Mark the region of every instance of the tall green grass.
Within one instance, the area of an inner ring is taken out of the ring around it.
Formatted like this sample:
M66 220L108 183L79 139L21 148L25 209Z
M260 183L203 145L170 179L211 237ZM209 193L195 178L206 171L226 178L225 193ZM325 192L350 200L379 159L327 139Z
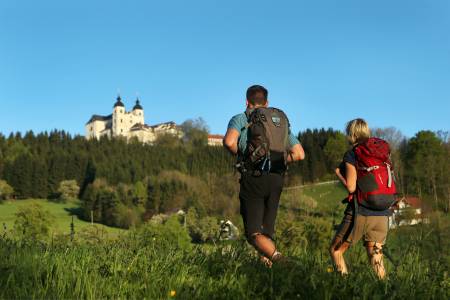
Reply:
M159 299L171 298L171 290L176 293L175 297L181 299L384 299L448 299L450 295L450 280L448 276L448 266L437 260L423 259L420 247L407 247L393 251L399 262L397 267L387 261L389 276L387 280L378 281L368 266L363 247L355 247L349 254L350 275L342 277L331 271L330 261L324 249L313 249L298 251L285 262L268 269L258 261L252 249L243 241L184 249L162 246L156 241L144 244L138 232L112 240L104 239L94 244L60 241L45 243L0 239L0 298L5 299L55 298L86 299L122 298Z
M255 252L244 240L198 245L191 245L185 228L179 224L155 225L121 232L108 231L102 226L92 226L84 222L74 224L76 233L73 241L68 234L70 216L63 204L42 202L44 207L55 214L63 229L52 235L45 241L20 240L12 234L0 234L0 299L166 299L170 298L189 299L407 299L450 299L450 251L450 220L449 216L431 217L431 224L403 227L390 231L386 252L392 260L384 259L389 276L385 281L379 281L369 266L363 245L356 245L349 250L346 256L350 271L348 276L342 277L333 271L327 248L333 233L331 224L339 222L344 208L338 201L346 194L338 185L310 187L284 193L277 223L277 241L279 248L288 258L288 262L276 264L270 269L260 263ZM5 216L11 216L11 206L2 206L0 212Z

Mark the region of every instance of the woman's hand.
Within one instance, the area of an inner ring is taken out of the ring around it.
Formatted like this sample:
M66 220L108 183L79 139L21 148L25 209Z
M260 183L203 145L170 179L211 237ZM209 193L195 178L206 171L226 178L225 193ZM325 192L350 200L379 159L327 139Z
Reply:
M335 171L335 173L338 178L345 187L347 186L347 184L346 180L341 173L339 168L336 168Z

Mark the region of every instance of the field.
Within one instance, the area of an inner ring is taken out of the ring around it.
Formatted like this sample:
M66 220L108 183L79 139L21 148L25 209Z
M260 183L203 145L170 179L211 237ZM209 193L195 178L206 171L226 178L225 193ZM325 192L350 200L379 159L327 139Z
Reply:
M343 207L338 201L346 194L336 185L320 185L288 190L283 196L277 232L279 246L289 259L268 269L258 261L255 253L243 240L219 242L195 245L190 243L185 228L175 218L162 225L149 224L122 234L93 239L77 235L73 241L61 234L49 241L34 241L0 238L0 283L0 299L59 298L73 298L102 299L106 298L159 299L346 299L446 299L450 297L449 257L448 253L450 221L448 217L436 215L441 223L397 229L390 234L388 243L390 260L385 259L389 275L387 280L379 281L369 268L363 247L358 245L349 250L348 261L351 272L348 276L342 277L333 272L326 246L332 234L331 223L337 223ZM0 204L0 221L11 225L14 218L10 216L18 206L37 201L54 214L56 220L52 227L55 232L68 232L71 216L67 210L76 208L76 203L66 204L56 204L42 200L25 200ZM76 219L75 228L90 228L90 224ZM113 234L117 229L106 228Z
M6 225L7 230L12 229L14 225L15 214L21 206L29 206L30 204L37 203L42 206L44 210L48 211L53 217L53 221L50 227L51 233L58 234L68 234L70 231L70 225L72 221L72 215L73 217L73 222L77 231L91 226L91 223L80 219L77 215L79 208L79 201L69 201L66 203L59 203L50 201L43 199L28 199L26 200L6 201L2 204L0 204L0 225L2 226L1 231L4 231ZM99 224L95 225L103 229L107 232L114 234L123 231L119 229L106 226Z

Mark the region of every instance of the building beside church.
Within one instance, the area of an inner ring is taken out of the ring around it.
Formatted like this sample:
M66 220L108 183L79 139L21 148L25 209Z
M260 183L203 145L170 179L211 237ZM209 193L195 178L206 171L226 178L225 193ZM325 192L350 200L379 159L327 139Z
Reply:
M223 135L213 134L209 134L208 137L208 145L211 146L218 146L222 147L223 145L223 140L224 136Z
M104 136L111 138L114 137L122 137L128 140L135 138L144 143L153 143L159 136L169 134L181 138L183 134L179 126L178 126L173 122L168 122L155 125L152 126L145 124L144 111L139 99L136 99L136 103L131 111L127 112L124 104L119 94L114 105L112 114L106 116L98 115L93 115L85 125L86 135L86 139L98 139Z

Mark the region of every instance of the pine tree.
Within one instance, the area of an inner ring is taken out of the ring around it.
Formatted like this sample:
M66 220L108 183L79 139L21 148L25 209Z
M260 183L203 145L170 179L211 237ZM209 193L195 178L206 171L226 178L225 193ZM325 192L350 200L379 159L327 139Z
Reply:
M33 161L32 187L32 196L35 198L47 198L49 193L48 188L48 168L45 161L39 158L35 158Z

